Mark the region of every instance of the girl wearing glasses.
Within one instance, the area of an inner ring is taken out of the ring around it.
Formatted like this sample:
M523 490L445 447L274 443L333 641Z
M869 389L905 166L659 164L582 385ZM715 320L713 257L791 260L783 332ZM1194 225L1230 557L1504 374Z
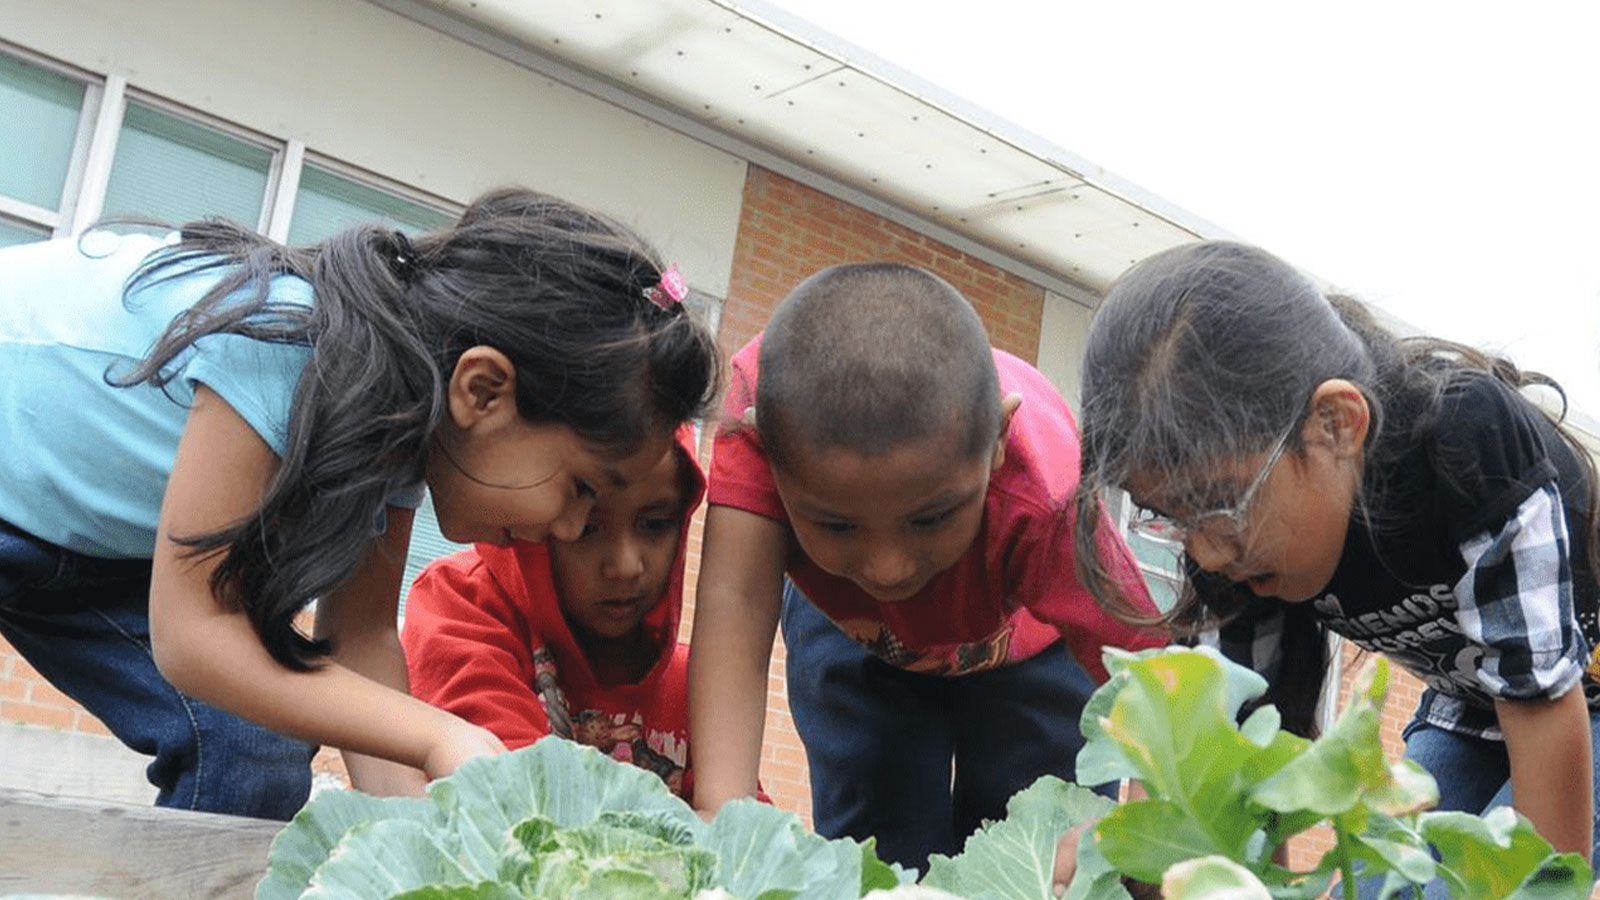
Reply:
M1591 855L1594 844L1594 668L1589 655L1596 638L1595 470L1589 455L1521 390L1535 386L1564 405L1564 396L1551 380L1458 345L1430 339L1396 340L1352 299L1326 295L1289 265L1255 247L1208 241L1165 251L1135 266L1115 284L1091 325L1083 367L1082 446L1078 547L1094 547L1098 492L1113 487L1127 490L1141 511L1134 527L1182 546L1188 583L1163 621L1181 634L1217 627L1224 653L1266 675L1287 728L1309 735L1327 661L1325 633L1330 630L1407 668L1428 685L1405 735L1407 752L1439 781L1441 808L1479 813L1494 805L1514 804L1558 850ZM1081 581L1111 610L1134 619L1114 580L1093 568L1095 554L1078 555Z

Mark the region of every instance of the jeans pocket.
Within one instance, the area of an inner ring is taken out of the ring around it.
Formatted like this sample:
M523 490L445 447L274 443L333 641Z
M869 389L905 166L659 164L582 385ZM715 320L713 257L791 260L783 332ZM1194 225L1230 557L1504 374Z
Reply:
M28 605L30 597L37 597L52 611L97 606L103 595L124 593L138 588L140 583L148 584L152 563L147 559L107 559L87 556L58 546L20 530L0 519L0 605L20 609Z
M0 605L8 605L26 593L41 589L52 582L60 575L64 562L62 549L18 529L0 519Z

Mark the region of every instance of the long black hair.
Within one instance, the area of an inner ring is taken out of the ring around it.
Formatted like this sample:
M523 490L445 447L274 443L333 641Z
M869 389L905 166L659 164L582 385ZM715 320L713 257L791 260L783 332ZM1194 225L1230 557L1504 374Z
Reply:
M499 350L515 365L517 410L528 422L566 425L597 451L620 457L706 411L718 387L719 371L713 339L679 304L666 309L649 299L664 271L658 256L640 236L615 221L545 194L508 187L477 198L453 227L411 238L382 226L358 226L315 246L282 247L232 222L209 219L183 225L180 242L149 257L129 282L128 295L159 280L204 272L216 280L203 298L173 321L138 367L114 383L166 385L176 374L171 364L199 338L216 332L310 346L310 359L295 389L286 451L258 510L244 520L207 534L173 536L194 555L223 554L210 579L215 595L245 611L270 655L292 670L311 669L332 650L327 641L307 638L292 623L307 602L340 586L359 565L384 501L420 483L435 434L445 417L447 383L462 352L480 344ZM269 280L283 275L302 277L314 289L311 307L272 300Z
M1399 338L1380 326L1364 305L1346 295L1325 295L1307 276L1263 250L1234 242L1209 241L1172 248L1140 262L1117 280L1091 323L1083 366L1080 422L1083 472L1077 499L1077 557L1080 580L1113 615L1146 624L1093 553L1100 498L1105 489L1124 486L1135 472L1178 484L1220 462L1266 452L1281 434L1290 433L1289 450L1302 449L1301 429L1314 388L1327 379L1344 378L1362 390L1372 414L1355 509L1371 534L1398 516L1387 476L1401 457L1436 428L1444 392L1467 373L1487 373L1515 391L1537 384L1561 390L1551 379L1470 347L1433 338ZM1326 664L1322 626L1305 606L1277 604L1283 613L1284 672L1268 696L1294 730L1309 734ZM1187 578L1175 606L1157 620L1183 636L1228 620L1256 602L1251 591L1184 560ZM1574 527L1573 546L1596 568L1596 481L1593 460L1556 416L1555 427L1585 472L1588 497L1575 504L1588 518Z

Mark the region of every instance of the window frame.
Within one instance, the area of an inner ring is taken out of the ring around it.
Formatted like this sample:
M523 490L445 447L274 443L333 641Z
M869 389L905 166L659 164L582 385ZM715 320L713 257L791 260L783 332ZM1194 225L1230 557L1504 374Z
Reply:
M86 198L92 201L83 217L85 229L103 215L116 150L129 104L136 104L268 152L270 157L262 198L261 212L252 227L264 234L276 194L276 189L284 174L284 141L138 88L127 86L124 80L123 88L115 99L115 117L101 114L100 123L110 119L115 123L110 134L102 134L97 127L95 138L108 144L108 152L103 153L104 167L93 172L95 179L91 182L86 179L84 193L78 201L81 208Z

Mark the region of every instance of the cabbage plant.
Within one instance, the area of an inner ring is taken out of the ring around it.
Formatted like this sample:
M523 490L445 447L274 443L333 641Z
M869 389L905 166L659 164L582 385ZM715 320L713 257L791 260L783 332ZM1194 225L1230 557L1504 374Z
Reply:
M714 897L733 900L849 900L912 881L913 873L878 860L871 843L824 839L806 831L794 815L751 800L730 802L709 825L652 774L563 739L550 736L523 750L468 762L452 775L430 784L427 798L378 798L350 790L319 793L274 839L266 875L257 887L256 900L509 900L527 898L638 900Z

